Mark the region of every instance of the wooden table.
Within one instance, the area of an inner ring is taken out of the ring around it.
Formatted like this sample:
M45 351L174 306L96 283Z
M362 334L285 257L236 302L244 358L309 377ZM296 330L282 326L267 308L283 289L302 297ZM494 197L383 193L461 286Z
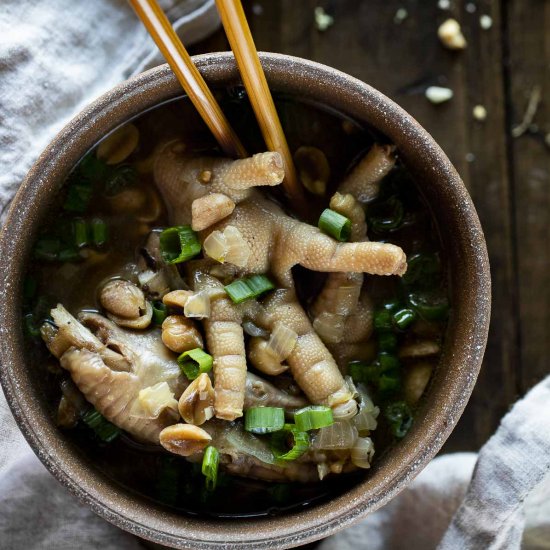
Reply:
M477 449L488 439L511 404L547 373L550 354L550 232L548 223L550 208L550 0L451 0L451 10L440 9L436 0L244 0L258 49L286 53L318 61L351 74L379 89L411 113L437 140L457 168L473 198L485 232L491 261L493 284L493 311L488 345L478 383L464 415L446 445L445 451ZM466 50L455 52L444 49L437 38L437 26L451 16L460 21L468 43ZM446 104L432 105L423 94L431 84L452 88L455 96ZM521 123L530 99L535 100L538 89L541 99L531 125L521 137L513 137L512 129ZM195 53L229 49L222 31L191 49ZM334 19L334 24L323 33L316 29L314 18L314 8L321 5ZM472 113L477 104L487 108L487 120L476 120ZM480 28L480 15L489 15L493 25L488 29Z

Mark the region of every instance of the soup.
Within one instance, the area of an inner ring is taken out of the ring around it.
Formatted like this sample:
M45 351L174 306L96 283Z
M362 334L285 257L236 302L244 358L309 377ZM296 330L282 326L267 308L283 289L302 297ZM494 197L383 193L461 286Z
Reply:
M187 513L228 517L280 513L339 494L364 477L386 448L405 436L414 420L414 411L437 363L449 313L443 252L428 208L394 147L373 131L319 107L276 96L285 132L307 195L307 206L291 203L281 190L283 171L278 154L262 152L262 142L245 95L240 88L219 93L219 101L253 157L237 161L222 158L211 137L186 98L150 110L108 136L81 160L69 177L37 239L25 286L25 323L33 363L43 365L44 384L56 423L97 468L130 490Z

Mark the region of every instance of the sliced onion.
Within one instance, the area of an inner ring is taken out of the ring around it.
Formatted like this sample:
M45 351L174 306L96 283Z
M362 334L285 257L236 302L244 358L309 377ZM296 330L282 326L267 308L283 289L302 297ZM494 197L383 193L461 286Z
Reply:
M351 449L354 445L355 441L359 435L356 428L350 421L336 421L330 426L320 429L316 437L312 447L318 449Z
M250 320L245 320L242 325L244 332L250 336L253 337L269 338L269 332L258 326L254 322Z
M210 301L210 297L207 291L201 291L189 297L186 302L184 308L184 315L189 318L208 318L211 312Z
M356 467L367 469L371 467L372 460L375 450L373 441L368 437L363 438L359 436L356 440L354 445L351 450L351 461Z
M317 464L317 469L320 481L321 480L322 480L330 473L331 473L330 467L325 463L321 463Z
M377 428L377 418L380 412L379 408L375 405L368 395L366 388L363 384L359 384L358 390L361 400L359 413L353 418L353 422L360 435L366 435Z
M268 349L272 350L275 355L282 361L286 359L292 352L296 344L298 336L297 333L282 323L276 323L270 337L267 346Z
M313 320L313 328L322 340L326 343L337 343L341 341L344 334L345 323L342 315L325 312L323 312Z
M150 418L157 418L163 409L169 408L177 412L178 410L178 402L174 397L174 395L167 382L161 382L146 388L140 391L138 396L138 400L143 409Z
M156 274L154 271L150 270L146 270L139 273L138 274L138 281L141 286L143 286L147 284L154 278Z
M240 267L246 266L251 253L251 249L239 230L235 227L230 225L224 229L224 234L227 244L227 252L225 258L227 262Z
M210 233L203 243L203 249L206 255L215 260L221 263L225 262L228 247L225 235L217 230Z
M349 420L353 418L357 415L357 405L354 399L350 399L350 400L333 408L332 410L334 418L337 420Z
M250 247L243 237L240 231L234 226L228 225L223 232L217 230L212 232L205 240L203 244L204 251L208 256L221 263L227 262L240 267L246 266L251 253Z

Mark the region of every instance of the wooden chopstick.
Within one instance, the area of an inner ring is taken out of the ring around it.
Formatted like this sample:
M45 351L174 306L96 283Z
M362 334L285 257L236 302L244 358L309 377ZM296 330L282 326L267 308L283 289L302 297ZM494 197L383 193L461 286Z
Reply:
M215 0L230 45L234 53L239 70L260 128L268 149L279 152L282 156L285 168L285 179L283 183L284 188L296 209L305 210L305 199L303 189L297 177L292 157L267 83L244 11L240 0Z
M233 157L243 157L247 156L245 149L226 118L221 109L198 70L193 63L188 53L156 0L129 0L136 13L157 45L202 118L208 126L226 155Z

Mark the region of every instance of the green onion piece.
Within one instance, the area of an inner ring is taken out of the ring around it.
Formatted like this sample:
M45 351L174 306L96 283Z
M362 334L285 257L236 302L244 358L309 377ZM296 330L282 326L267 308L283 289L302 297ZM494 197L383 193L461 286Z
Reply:
M93 151L84 157L80 162L75 172L70 176L73 178L81 178L93 182L97 182L103 179L106 175L109 169L109 168L105 162L97 158L97 157Z
M238 279L227 285L224 288L231 299L235 304L239 304L247 300L252 298L254 296L254 292L248 285L245 279Z
M405 402L401 401L393 402L385 408L384 415L390 425L391 430L394 436L400 439L404 437L410 428L413 422L413 416L411 410Z
M277 504L284 504L288 502L290 498L291 494L291 485L287 483L278 483L276 484L272 484L268 487L268 491L271 496L272 500Z
M98 218L94 218L91 222L91 228L92 238L93 242L96 247L101 247L106 243L108 236L108 229L106 223L102 220Z
M63 207L65 210L73 212L84 213L87 209L92 196L93 190L90 182L84 181L80 181L77 183L71 183L67 189L67 195Z
M377 332L392 331L393 327L392 319L392 315L390 311L386 309L380 309L376 311L375 310L373 322L374 326L374 330Z
M403 275L402 280L406 285L424 288L430 288L435 286L438 282L441 275L441 263L438 253L418 253L410 256L407 260L407 272Z
M36 259L48 261L53 261L57 260L61 244L59 239L55 238L46 237L42 237L37 240L34 247L34 256Z
M94 431L101 440L108 443L114 440L122 431L116 426L103 417L96 409L91 409L82 415L82 419L85 424Z
M82 259L78 250L72 247L70 248L64 248L59 251L57 259L61 262L72 262L77 261Z
M214 446L208 446L205 451L203 458L201 471L205 478L206 489L209 491L213 491L215 489L217 482L219 459L219 452Z
M334 423L333 414L331 408L324 406L308 406L295 412L294 417L296 428L300 431L307 431L321 428L332 425Z
M390 332L381 332L377 334L378 347L378 351L383 352L392 352L396 351L397 347L397 337L394 333Z
M155 485L155 492L158 498L162 501L172 505L176 503L179 491L179 484L180 480L181 466L177 461L175 457L161 455L159 467L157 468L158 476Z
M25 330L28 335L33 338L37 338L41 336L40 327L36 325L34 315L31 313L25 315L24 320Z
M153 316L152 315L153 324L156 326L161 326L167 316L167 307L162 301L159 300L152 302Z
M256 298L268 291L272 290L276 287L267 276L259 274L260 275L254 275L246 279L246 283L249 288L254 292L253 297Z
M348 363L348 373L356 383L362 383L369 384L377 382L380 374L380 369L378 363L367 363L364 361L356 360Z
M277 407L253 407L245 410L245 430L255 434L263 434L275 432L281 430L284 426L285 422L284 415L284 409Z
M377 232L393 231L400 228L403 223L404 215L404 208L403 203L395 196L391 196L386 202L374 204L369 213L368 220L368 227Z
M87 229L87 225L84 219L80 218L74 218L73 223L74 243L77 248L85 247L88 243Z
M392 394L398 391L401 387L401 377L399 371L394 370L385 372L379 376L377 382L377 386L378 392L385 395Z
M133 184L137 182L137 174L134 168L128 164L124 164L114 167L108 167L109 171L106 175L104 183L104 193L108 196L114 196Z
M349 240L351 233L351 221L346 217L330 209L325 209L322 213L319 219L318 224L319 229L328 235L342 242Z
M179 366L185 376L190 380L196 379L200 374L209 372L211 370L213 363L213 357L199 348L196 348L182 353L177 360Z
M160 235L160 248L162 257L165 262L169 264L177 264L188 260L196 256L201 250L201 246L196 233L192 230L190 226L175 226L164 230Z
M271 437L271 449L276 459L286 461L294 460L300 457L308 450L310 443L310 439L308 433L297 429L295 425L289 424L285 424L282 430L274 433Z
M441 288L432 290L413 292L409 294L408 299L409 304L418 314L423 319L429 321L440 321L447 318L449 311L449 302L446 294Z
M396 356L389 353L382 352L378 354L377 361L379 365L382 372L390 370L397 369L401 366L401 364Z
M397 299L389 299L382 304L382 308L387 310L391 312L394 312L401 307L401 302Z
M224 287L227 293L235 304L241 303L249 299L256 299L266 292L275 288L275 286L266 275L254 275L250 277L236 280Z
M394 323L399 329L404 330L417 320L417 315L415 311L411 309L406 308L398 311L394 313L393 318Z

